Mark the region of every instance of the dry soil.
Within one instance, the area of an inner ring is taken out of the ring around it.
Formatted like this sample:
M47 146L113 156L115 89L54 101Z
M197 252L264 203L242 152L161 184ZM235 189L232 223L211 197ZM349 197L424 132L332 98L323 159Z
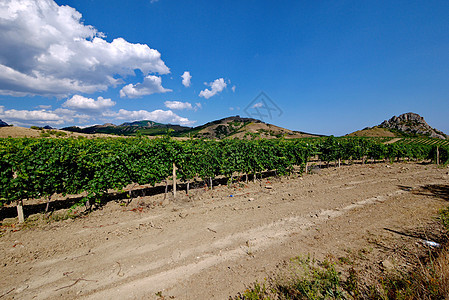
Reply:
M204 188L191 190L189 196L180 191L176 200L163 201L163 195L136 198L127 206L113 201L84 217L42 224L29 221L23 229L3 225L0 240L0 293L3 299L161 299L156 293L168 299L225 299L243 290L255 280L262 281L271 273L282 271L291 257L310 255L318 259L358 256L360 272L372 270L384 272L395 266L407 268L407 256L422 248L424 239L434 239L438 237L435 217L439 208L447 206L448 169L425 164L405 163L388 164L378 163L316 170L311 174L301 177L296 176L264 179L253 183L238 183L232 186L218 186L211 190Z

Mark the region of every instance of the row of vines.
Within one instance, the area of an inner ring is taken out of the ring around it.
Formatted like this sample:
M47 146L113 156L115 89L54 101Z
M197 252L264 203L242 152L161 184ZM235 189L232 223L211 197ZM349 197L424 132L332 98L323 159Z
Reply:
M196 140L179 141L168 138L155 139L139 138L95 139L0 139L0 198L2 202L7 203L17 200L37 198L59 194L73 194L88 193L83 201L92 200L99 202L104 194L109 190L120 190L132 183L143 185L148 184L154 185L170 178L174 163L177 169L177 177L183 181L199 178L204 180L221 176L231 177L237 174L256 174L270 169L280 174L290 173L295 166L302 170L311 158L317 158L322 161L328 162L340 160L365 160L436 159L436 147L421 145L395 143L386 145L373 140L360 138L341 139L330 137L325 139L307 140L226 140L222 141ZM448 147L438 148L440 162L448 163Z
M449 140L445 140L436 138L405 138L401 140L401 143L412 144L435 145L438 146L449 146Z

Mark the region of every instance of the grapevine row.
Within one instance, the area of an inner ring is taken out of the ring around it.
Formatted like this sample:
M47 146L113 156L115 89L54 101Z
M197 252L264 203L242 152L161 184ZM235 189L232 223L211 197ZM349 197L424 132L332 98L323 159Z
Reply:
M276 170L278 174L290 173L294 166L300 166L301 170L312 157L318 157L321 161L354 160L436 159L436 147L422 145L399 143L385 145L377 141L363 138L331 138L287 140L226 140L222 141L200 140L179 141L168 138L155 139L139 138L93 139L0 139L0 197L3 202L50 196L55 193L66 194L88 193L84 201L90 200L101 201L102 196L110 189L120 190L132 183L154 185L169 178L174 164L177 169L177 177L184 181L188 181L194 178L210 179L219 176L231 177L237 174L254 174L268 170ZM439 147L439 159L444 163L448 162L448 147Z

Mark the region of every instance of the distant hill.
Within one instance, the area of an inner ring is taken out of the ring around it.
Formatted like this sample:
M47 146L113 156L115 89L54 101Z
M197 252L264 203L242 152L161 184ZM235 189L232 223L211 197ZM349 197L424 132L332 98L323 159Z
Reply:
M388 120L386 120L377 126L365 128L347 135L350 136L375 136L398 137L427 137L444 139L448 139L447 135L441 131L429 126L423 117L415 113L403 113L399 116L394 116Z
M192 137L217 139L234 138L245 138L278 138L282 137L289 138L312 137L319 136L312 134L290 130L270 124L251 118L243 118L239 116L233 116L222 119L207 123L207 124L194 128L190 131L186 133Z
M61 128L63 130L87 134L99 133L121 135L129 136L130 135L136 135L138 131L143 135L155 136L156 135L164 135L168 133L172 136L177 137L207 138L214 139L237 138L275 138L284 137L289 138L312 137L316 135L286 129L251 118L243 118L239 116L232 116L195 127L188 127L177 125L167 124L163 124L147 120L125 123L118 125L111 124L97 125L85 128L73 127Z
M0 127L4 127L9 126L8 124L0 119Z
M83 128L78 127L74 126L70 127L62 128L62 130L81 133L88 134L93 134L98 133L120 135L128 136L132 135L136 135L138 131L143 135L150 135L150 136L167 134L169 132L174 132L178 134L192 129L188 127L178 125L164 124L159 123L148 120L143 120L141 121L132 122L128 123L124 123L120 125L116 125L109 123L102 125L97 125L89 127Z

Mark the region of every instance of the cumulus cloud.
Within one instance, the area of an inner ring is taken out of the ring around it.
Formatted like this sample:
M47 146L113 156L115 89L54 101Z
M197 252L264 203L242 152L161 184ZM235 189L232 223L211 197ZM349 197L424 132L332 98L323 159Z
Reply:
M5 122L12 123L18 125L30 126L31 125L61 125L67 122L74 122L75 118L82 122L90 118L89 116L81 114L77 114L76 112L66 109L60 108L53 111L49 111L44 109L38 110L19 110L13 109L5 110L4 106L0 106L0 119L7 121Z
M234 93L236 89L236 88L235 84L234 86L231 87L233 88L231 88Z
M69 108L59 108L51 111L43 109L39 110L19 110L11 109L7 110L4 106L0 106L0 118L9 124L13 124L21 126L44 125L49 125L62 127L75 124L86 124L98 121L109 122L116 120L125 120L129 121L144 120L151 120L156 122L165 123L178 124L186 126L191 126L197 121L192 121L187 118L178 115L170 110L160 110L148 111L144 110L130 111L123 109L116 111L109 110L99 111L95 113L91 110L86 113L82 113ZM97 100L90 99L94 101L99 101ZM98 104L100 102L94 102Z
M164 104L167 108L176 110L191 109L193 108L191 103L187 102L173 101L165 101Z
M92 26L83 24L81 14L73 8L68 6L60 6L52 0L1 0L0 5L0 70L0 94L18 96L33 95L57 96L62 97L72 93L91 93L103 90L122 83L125 76L133 76L136 68L146 75L151 73L168 74L169 69L162 60L159 52L144 44L129 43L122 38L117 38L110 42L106 41L103 34Z
M137 121L138 120L149 120L154 121L160 123L165 123L178 124L186 126L191 126L197 121L192 121L187 118L182 117L169 110L165 111L163 110L145 111L147 110L129 111L121 108L118 112L111 112L111 111L103 113L103 117L113 118L119 120Z
M219 78L218 80L217 78L214 82L207 84L207 83L205 84L211 87L210 91L209 89L202 90L199 95L201 97L205 97L203 98L208 99L220 92L223 91L224 88L226 88L227 84L223 78Z
M43 109L47 110L52 108L52 106L50 105L38 105L37 108Z
M181 77L183 78L182 83L185 87L189 87L191 85L191 81L192 75L191 77L190 72L186 71L185 71Z
M162 80L159 76L150 75L145 77L143 82L133 85L134 84L129 84L124 87L120 90L120 97L136 98L156 93L162 93L171 92L171 89L165 89L162 85Z
M72 109L76 111L82 111L88 113L95 113L112 107L117 103L110 99L106 99L102 97L99 97L95 100L91 98L87 98L80 95L75 95L66 101L62 106Z

